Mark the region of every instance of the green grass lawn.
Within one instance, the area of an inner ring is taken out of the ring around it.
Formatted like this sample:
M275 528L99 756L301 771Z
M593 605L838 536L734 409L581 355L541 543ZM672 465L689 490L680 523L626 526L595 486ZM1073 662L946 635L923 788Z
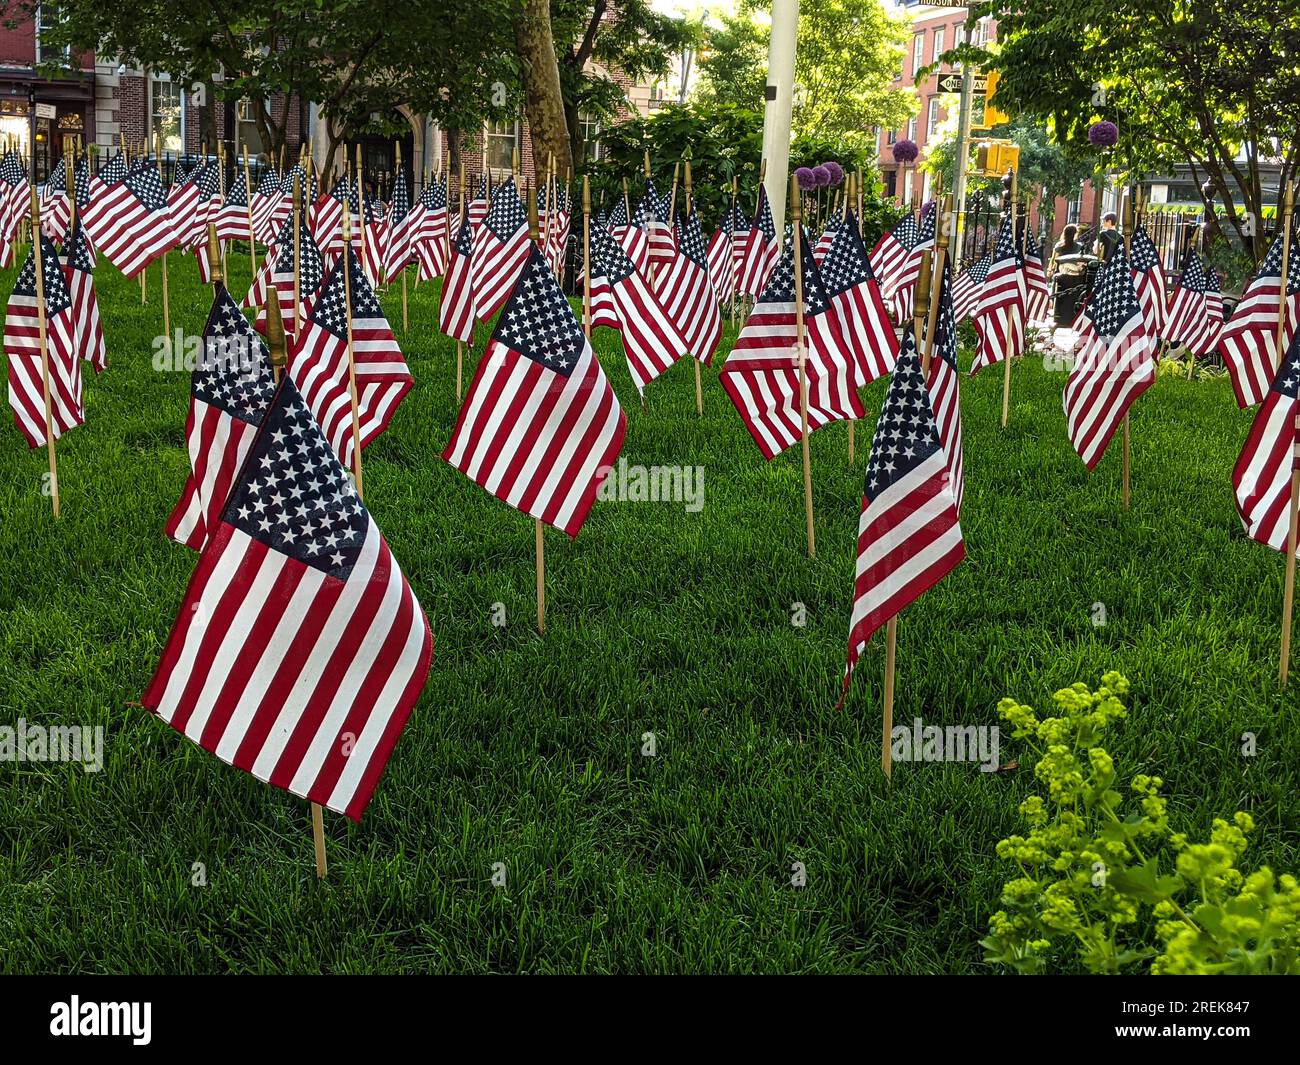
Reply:
M164 523L185 479L188 375L151 368L152 339L162 331L160 268L149 270L149 298L105 264L98 279L110 367L86 385L87 424L60 441L61 521L41 491L45 461L8 421L0 433L0 723L103 724L108 752L101 774L57 764L0 764L0 970L98 972L727 971L984 972L979 942L1010 868L994 856L995 841L1021 828L1015 807L1033 788L1031 767L989 775L968 764L897 764L890 786L879 771L883 638L864 654L846 709L835 712L847 636L863 468L884 383L869 388L854 468L846 462L846 426L828 426L812 439L818 558L806 557L799 449L765 463L708 367L703 420L695 418L693 373L684 363L650 386L641 411L614 333L603 332L596 345L628 416L627 462L705 467L705 507L693 515L674 503L598 502L576 542L547 531L547 634L534 632L533 522L473 485L439 458L455 422L454 345L436 332L436 288L412 292L409 333L400 334L400 291L384 298L418 384L365 458L366 500L425 608L436 639L430 679L361 825L326 814L330 877L315 880L307 804L218 761L139 707L197 557L164 537ZM1300 867L1297 693L1276 690L1282 556L1242 537L1229 476L1252 415L1237 409L1228 380L1160 379L1133 411L1132 510L1120 511L1118 445L1090 477L1068 444L1060 400L1063 377L1029 358L1016 368L1009 430L1000 430L1001 371L962 381L966 456L965 563L900 617L897 722L993 724L1003 694L1045 708L1052 690L1117 668L1132 680L1131 716L1107 738L1123 779L1140 770L1163 775L1175 825L1203 838L1213 817L1249 809L1259 825L1246 858L1281 871ZM171 258L172 327L201 330L211 298L190 259ZM247 287L248 257L232 252L233 291ZM1241 756L1242 732L1258 734L1258 756ZM656 733L657 756L640 754L644 732ZM791 886L794 862L806 867L806 887ZM204 863L207 886L191 886L194 863ZM507 627L492 626L494 603L505 605ZM1002 761L1025 756L1004 736ZM1104 603L1107 625L1093 626L1093 604ZM506 887L491 885L494 864L504 864Z

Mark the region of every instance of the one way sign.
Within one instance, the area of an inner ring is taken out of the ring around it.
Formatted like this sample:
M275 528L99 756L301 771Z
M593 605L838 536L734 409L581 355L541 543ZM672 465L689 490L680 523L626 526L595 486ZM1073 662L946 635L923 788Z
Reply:
M937 80L938 91L946 93L955 93L960 92L962 84L962 75L954 73L940 75ZM984 94L987 89L987 75L975 75L973 79L973 93Z

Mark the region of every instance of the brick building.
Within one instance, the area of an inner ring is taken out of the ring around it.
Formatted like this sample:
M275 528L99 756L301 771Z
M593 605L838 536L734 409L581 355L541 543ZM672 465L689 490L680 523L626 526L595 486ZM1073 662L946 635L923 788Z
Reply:
M959 72L960 67L940 62L938 68L914 88L921 108L903 129L878 130L879 163L887 195L896 197L901 203L916 204L932 198L932 175L918 168L926 160L930 143L956 121L959 95L939 92L938 81L942 74ZM967 9L903 2L899 4L911 18L913 37L895 83L912 85L917 71L939 61L941 54L967 41ZM1095 223L1102 209L1100 192L1086 181L1075 199L1055 198L1053 218L1053 237L1069 222ZM920 150L916 162L903 167L893 159L892 146L903 137L914 141ZM970 42L979 46L996 41L997 21L986 16L971 30ZM1036 199L1030 206L1030 225L1037 228L1039 220L1039 203Z

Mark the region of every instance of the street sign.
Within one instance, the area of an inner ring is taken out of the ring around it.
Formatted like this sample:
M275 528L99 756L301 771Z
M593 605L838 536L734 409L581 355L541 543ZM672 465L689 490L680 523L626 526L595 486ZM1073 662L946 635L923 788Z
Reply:
M955 93L960 91L962 86L962 76L959 72L940 75L937 80L938 91L946 93ZM972 91L979 94L985 93L987 86L987 75L974 75Z
M37 103L35 109L37 118L46 119L56 119L57 111L56 105L47 103Z

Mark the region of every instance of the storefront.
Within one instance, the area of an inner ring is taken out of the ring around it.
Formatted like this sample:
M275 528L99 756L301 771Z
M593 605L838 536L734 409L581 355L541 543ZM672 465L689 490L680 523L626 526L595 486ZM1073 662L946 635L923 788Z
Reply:
M65 153L78 144L84 145L93 140L94 90L93 73L86 72L55 80L38 77L32 71L0 70L0 138L5 148L14 147L25 157L32 157L37 181L42 183Z

